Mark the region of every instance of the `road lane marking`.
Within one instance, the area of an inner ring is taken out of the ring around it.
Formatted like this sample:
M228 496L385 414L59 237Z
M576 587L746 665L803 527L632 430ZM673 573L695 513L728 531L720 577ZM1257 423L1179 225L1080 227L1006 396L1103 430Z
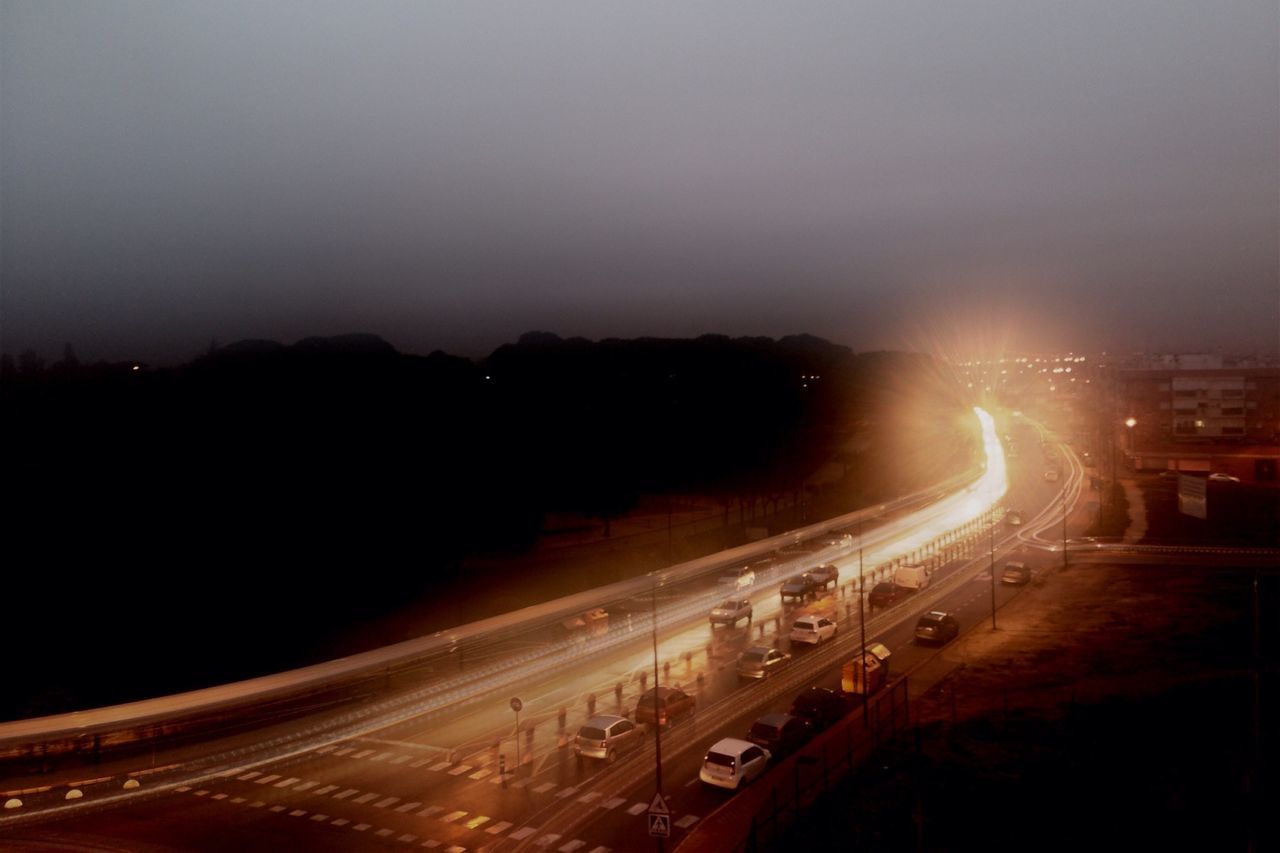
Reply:
M444 811L444 808L439 806L429 806L418 813L418 816L423 817L430 817L440 812Z
M330 784L316 790L315 793L319 795L326 795L330 793L335 790L337 790L339 786Z
M350 821L344 818L335 818L330 824L339 827L347 825Z
M699 816L690 815L687 815L674 822L674 826L682 828L687 828L695 823L699 820Z
M302 780L297 777L290 777L279 782L275 783L274 787L279 788L286 788Z
M547 782L539 785L533 789L535 793L544 793L556 787L555 783Z
M391 764L396 765L402 764L412 759L412 756L408 755L399 755L390 762Z
M349 788L337 794L333 795L335 799L344 800L353 795L358 793L358 789Z
M360 823L353 826L353 830L363 832L370 828L371 825L366 823Z
M493 771L487 768L483 768L468 776L473 780L480 780L492 775Z
M231 798L230 802L234 804L241 804L247 801L244 797L235 797Z
M376 831L376 835L382 837L386 837L391 835L395 830L388 828L383 828Z
M277 805L270 807L270 811L278 813L284 811L286 807L282 805Z
M429 758L423 758L414 761L410 764L410 768L418 768L427 764L431 762Z
M268 784L282 777L278 774L271 774L254 780L256 784Z
M226 799L228 795L224 793L217 793L210 798L213 800L221 800Z
M180 786L175 789L176 791L181 793L185 793L193 789L189 786L184 786Z
M589 852L591 853L612 853L611 849L607 847L603 846L598 846Z
M400 798L395 796L389 796L374 804L374 808L385 808L395 803L400 801Z
M455 845L447 848L446 849L445 853L466 853L466 849L467 848Z
M625 798L619 797L614 797L600 804L600 807L611 810L616 808L625 802Z
M397 838L397 840L406 843L411 843L416 840L417 840L417 836L409 833L404 833Z
M579 839L575 839L557 848L560 853L572 853L582 847L587 843Z
M534 842L536 846L544 847L549 847L557 841L562 836L557 833L550 833L542 836Z
M438 819L444 822L454 822L468 814L468 812L464 810L456 810Z
M317 822L323 822L329 819L328 815L316 813L311 816L310 820Z
M559 791L555 796L562 799L569 797L576 793L578 789L572 786L569 786Z
M336 745L328 745L319 748L314 751L318 754L326 754L333 751L337 748Z
M422 803L417 801L411 801L396 807L394 810L399 813L406 813L422 805Z
M299 817L307 814L306 810L299 809L295 809L290 812L290 816Z
M378 797L378 794L370 792L362 795L354 799L353 802L359 804L365 804Z
M452 762L446 761L440 761L428 768L432 771L440 771L450 766Z
M584 803L590 803L604 795L599 792L589 792L578 798L577 802Z
M642 802L637 802L627 809L627 812L633 816L647 810L649 804Z
M338 757L344 757L348 755L354 751L354 748L348 747L336 751L334 755Z
M510 834L508 837L515 840L522 840L537 832L538 828L526 826Z
M250 808L260 808L265 806L265 801L255 801L250 804Z
M389 752L384 752L377 755L370 759L370 761L375 762L381 762L385 761L393 755Z
M466 822L463 825L470 829L476 829L485 823L489 822L491 818L487 816L479 815Z
M486 829L485 833L497 835L514 825L510 822L506 821L499 821Z
M199 797L209 795L209 791L205 789L201 789L194 792L194 796L198 796Z
M449 775L457 776L467 772L473 769L471 765L461 764L456 767L449 771L448 770Z
M308 781L296 786L293 790L295 793L309 790L319 784L317 781Z
M428 848L435 848L440 846L442 843L434 839L428 839L423 842L421 846Z
M262 775L261 771L252 771L237 777L240 781L249 781Z
M374 753L374 749L365 749L355 753L352 757L356 759L361 759L366 757Z

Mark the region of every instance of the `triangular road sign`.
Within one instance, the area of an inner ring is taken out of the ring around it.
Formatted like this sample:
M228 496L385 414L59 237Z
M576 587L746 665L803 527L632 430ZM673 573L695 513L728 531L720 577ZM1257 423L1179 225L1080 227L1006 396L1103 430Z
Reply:
M663 815L670 815L670 810L661 794L656 792L648 810L650 814Z
M651 813L648 815L649 827L649 836L656 837L666 838L670 836L670 820L668 815Z

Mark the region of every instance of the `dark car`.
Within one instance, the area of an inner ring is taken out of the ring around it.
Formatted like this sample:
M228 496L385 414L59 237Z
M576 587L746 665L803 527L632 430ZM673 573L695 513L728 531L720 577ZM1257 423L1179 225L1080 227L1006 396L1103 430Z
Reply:
M915 591L907 587L898 586L890 582L883 582L875 585L868 597L868 605L873 608L893 606L912 594Z
M838 583L838 567L832 564L823 564L809 570L807 573L817 587L825 588L829 585L834 585Z
M806 572L792 577L783 583L780 588L780 596L783 602L789 599L796 600L802 600L816 594L818 585L810 574Z
M751 727L745 739L767 749L776 760L798 749L810 740L814 733L812 723L805 718L783 713L770 713L759 718Z
M811 687L797 696L792 705L790 714L808 720L812 725L815 732L823 730L844 717L849 708L844 699L836 692L827 688Z
M917 642L929 642L941 644L950 641L959 635L959 625L956 619L949 614L939 611L932 611L922 615L916 625L915 634Z
M1001 579L1002 584L1015 585L1024 585L1030 582L1031 578L1031 570L1024 562L1018 561L1008 561L1005 566Z
M1008 526L1021 526L1023 523L1023 515L1021 511L1017 510L1009 510L1006 514L1005 521Z
M677 688L664 686L650 689L643 694L638 701L635 711L635 722L664 727L692 714L695 708L695 699Z

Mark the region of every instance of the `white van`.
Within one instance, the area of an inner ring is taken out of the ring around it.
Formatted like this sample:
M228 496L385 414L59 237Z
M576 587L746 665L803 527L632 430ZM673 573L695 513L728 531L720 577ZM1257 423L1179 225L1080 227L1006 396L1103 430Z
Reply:
M927 587L929 580L927 572L924 566L914 565L902 565L894 573L893 581L895 585L919 591Z

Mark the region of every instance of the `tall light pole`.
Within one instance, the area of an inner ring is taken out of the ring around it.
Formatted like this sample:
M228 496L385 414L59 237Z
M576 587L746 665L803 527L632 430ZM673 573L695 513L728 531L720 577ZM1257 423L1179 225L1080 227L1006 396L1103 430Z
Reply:
M652 637L654 672L654 689L653 694L654 707L655 757L655 771L656 799L662 798L662 771L660 710L659 669L657 636L658 638L658 625L656 611L656 594L657 580L655 576L651 591ZM663 853L663 842L661 837L655 837L658 853Z
M860 515L858 522L859 564L859 614L860 642L861 688L863 692L864 707L863 711L864 727L869 727L869 719L865 705L868 693L867 680L866 657L865 616L864 606L865 590L863 552L863 521Z
M996 630L996 604L995 581L994 544L995 518L995 505L993 504L991 510L990 539L990 562L991 582L990 586L991 598L991 607L992 631Z
M1067 505L1067 491L1064 485L1062 492L1063 537L1063 569L1066 569L1068 565L1067 548L1067 522L1068 518Z

